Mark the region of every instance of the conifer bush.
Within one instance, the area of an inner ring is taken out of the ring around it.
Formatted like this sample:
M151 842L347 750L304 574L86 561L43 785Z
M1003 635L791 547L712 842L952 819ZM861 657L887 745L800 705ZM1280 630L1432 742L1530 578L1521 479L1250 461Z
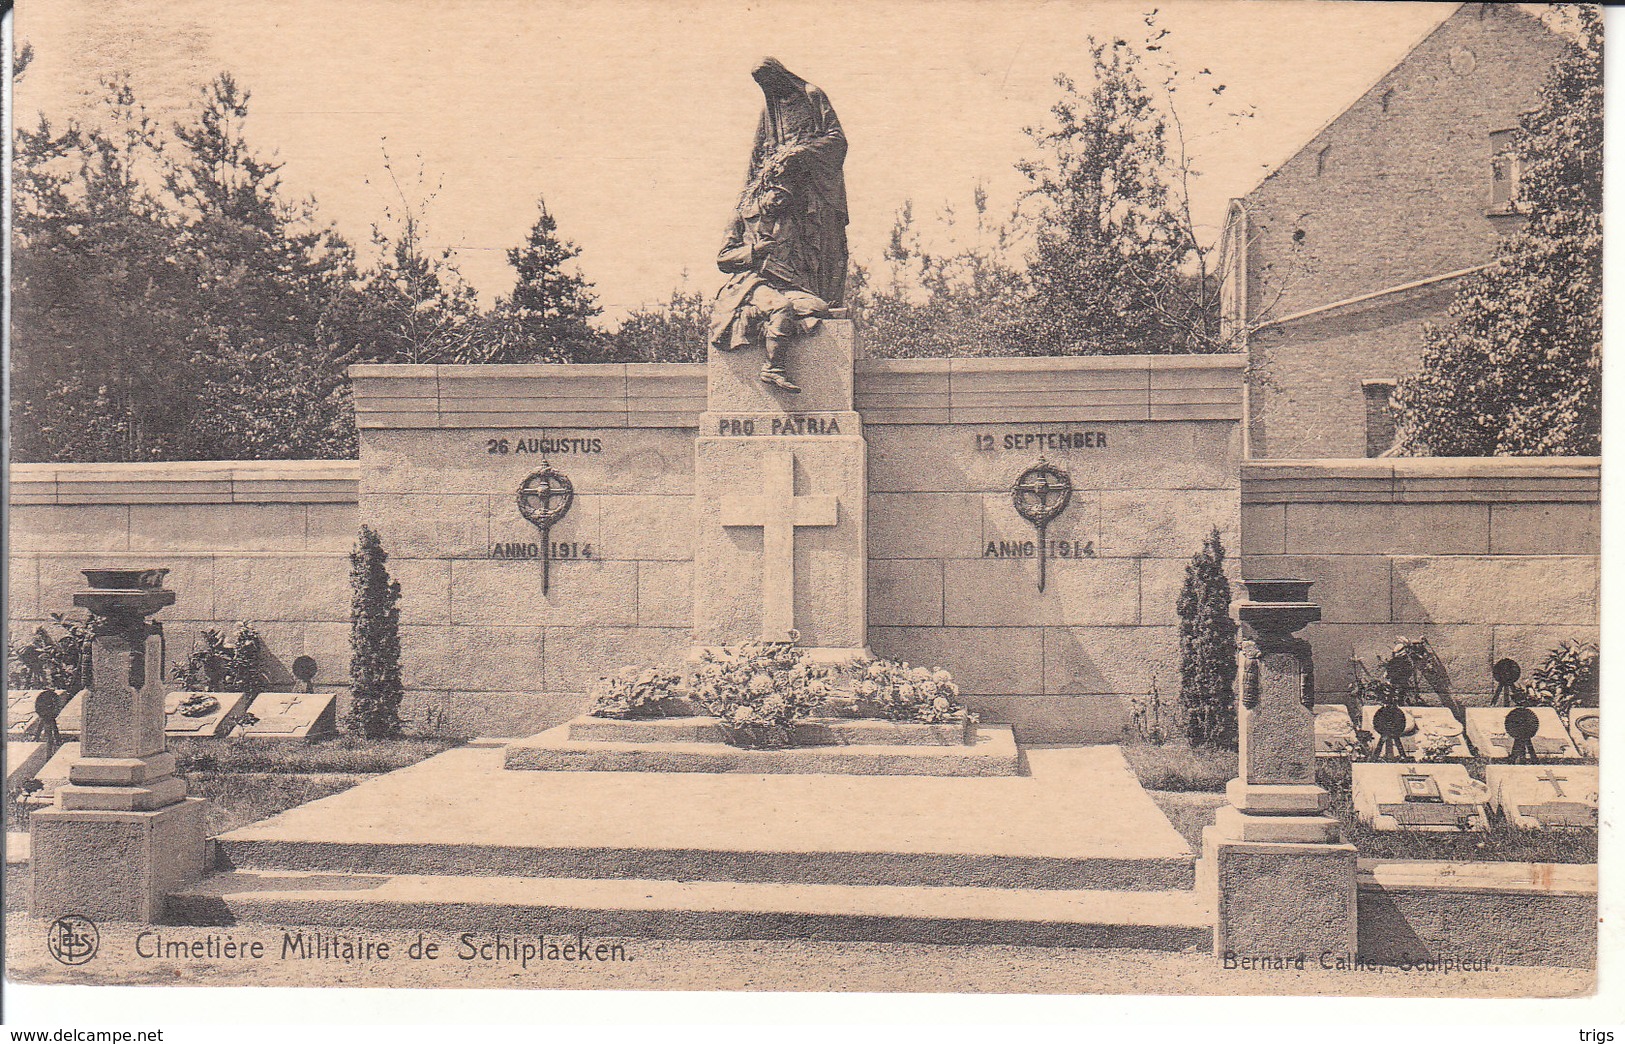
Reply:
M1237 669L1236 624L1230 617L1231 591L1224 569L1225 552L1216 526L1186 569L1185 581L1176 605L1180 621L1181 682L1179 699L1185 710L1187 734L1193 746L1234 748L1237 744L1238 730L1234 685Z
M370 739L396 737L403 731L399 711L403 696L400 663L399 613L400 584L390 578L386 565L388 556L377 533L363 525L356 548L350 554L352 595L351 663L352 701L344 722L346 730Z

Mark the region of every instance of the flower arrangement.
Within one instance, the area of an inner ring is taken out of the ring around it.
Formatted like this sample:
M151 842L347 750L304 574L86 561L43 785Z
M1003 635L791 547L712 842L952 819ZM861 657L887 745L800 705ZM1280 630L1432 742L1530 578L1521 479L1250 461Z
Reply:
M658 665L646 668L627 667L613 675L599 678L593 690L595 700L591 712L593 716L626 719L639 719L667 716L670 700L688 695L682 673L672 668Z
M1440 762L1450 757L1456 747L1455 737L1435 727L1428 726L1420 729L1416 741L1416 756L1418 761L1427 762Z
M1411 639L1401 636L1396 639L1388 656L1376 660L1374 669L1369 667L1357 656L1352 659L1353 677L1350 687L1351 694L1363 704L1411 706L1425 705L1420 688L1424 680L1440 696L1440 666L1436 655L1426 637Z
M176 712L185 717L205 717L218 711L220 707L220 700L206 692L193 692L178 704Z
M1599 649L1595 644L1568 640L1550 653L1527 681L1517 687L1516 701L1525 706L1550 706L1566 718L1576 706L1595 706L1598 696Z
M70 696L90 686L91 647L96 627L95 619L83 621L68 618L65 614L51 613L52 622L64 633L54 639L43 626L37 627L27 643L13 641L8 643L8 687L14 690L51 688Z
M974 721L975 717L959 701L960 692L949 671L915 666L895 660L878 659L852 667L855 678L851 689L861 705L873 709L875 716L894 721L909 721L935 724Z
M200 632L186 661L171 668L171 679L186 691L209 692L240 692L252 697L265 690L269 682L263 666L262 638L250 624L240 623L229 639L222 631L207 627Z
M780 748L794 744L796 723L815 715L870 717L925 724L973 723L978 719L959 702L959 691L948 672L882 659L840 666L815 662L807 651L789 642L750 642L730 650L707 650L690 672L667 666L628 668L597 681L593 716L617 718L647 718L667 715L673 699L694 700L716 719L728 743L749 748Z
M717 720L730 744L749 747L782 747L791 745L793 726L834 695L831 666L814 663L806 652L787 642L750 642L730 651L706 650L695 673L694 694Z

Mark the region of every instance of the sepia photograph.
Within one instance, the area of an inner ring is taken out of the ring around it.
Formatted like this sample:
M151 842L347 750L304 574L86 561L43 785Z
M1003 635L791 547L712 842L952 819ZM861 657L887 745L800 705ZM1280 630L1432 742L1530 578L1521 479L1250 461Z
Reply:
M1601 741L1604 9L1596 5L1265 0L286 0L24 0L6 14L5 1022L39 1031L111 1026L144 1041L190 1018L163 997L296 1019L290 987L384 1018L392 1005L573 996L616 1019L697 994L1062 999L1340 1004L1370 1014L1392 997L1537 1010L1561 1038L1625 1011L1597 975L1609 960Z

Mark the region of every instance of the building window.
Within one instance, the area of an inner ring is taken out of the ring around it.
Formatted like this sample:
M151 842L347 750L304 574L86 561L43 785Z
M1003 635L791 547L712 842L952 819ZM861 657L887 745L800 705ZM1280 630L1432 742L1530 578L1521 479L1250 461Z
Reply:
M1365 408L1366 457L1380 457L1394 447L1396 436L1396 422L1392 399L1396 383L1391 379L1369 379L1361 381Z
M1504 213L1514 212L1517 208L1518 187L1522 171L1522 162L1517 147L1518 129L1495 131L1490 133L1492 182L1491 189L1491 206L1493 211Z

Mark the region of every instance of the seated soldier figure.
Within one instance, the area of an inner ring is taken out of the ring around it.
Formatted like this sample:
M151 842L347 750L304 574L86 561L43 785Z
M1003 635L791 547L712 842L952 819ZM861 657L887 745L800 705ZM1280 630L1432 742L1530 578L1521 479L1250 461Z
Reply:
M785 365L788 344L798 332L811 332L828 310L826 301L805 289L798 274L807 267L794 253L805 246L805 238L796 234L791 194L781 180L771 176L762 178L740 208L717 260L720 269L732 276L717 295L712 342L717 349L729 352L760 343L766 353L761 381L795 394L801 389L790 380Z

